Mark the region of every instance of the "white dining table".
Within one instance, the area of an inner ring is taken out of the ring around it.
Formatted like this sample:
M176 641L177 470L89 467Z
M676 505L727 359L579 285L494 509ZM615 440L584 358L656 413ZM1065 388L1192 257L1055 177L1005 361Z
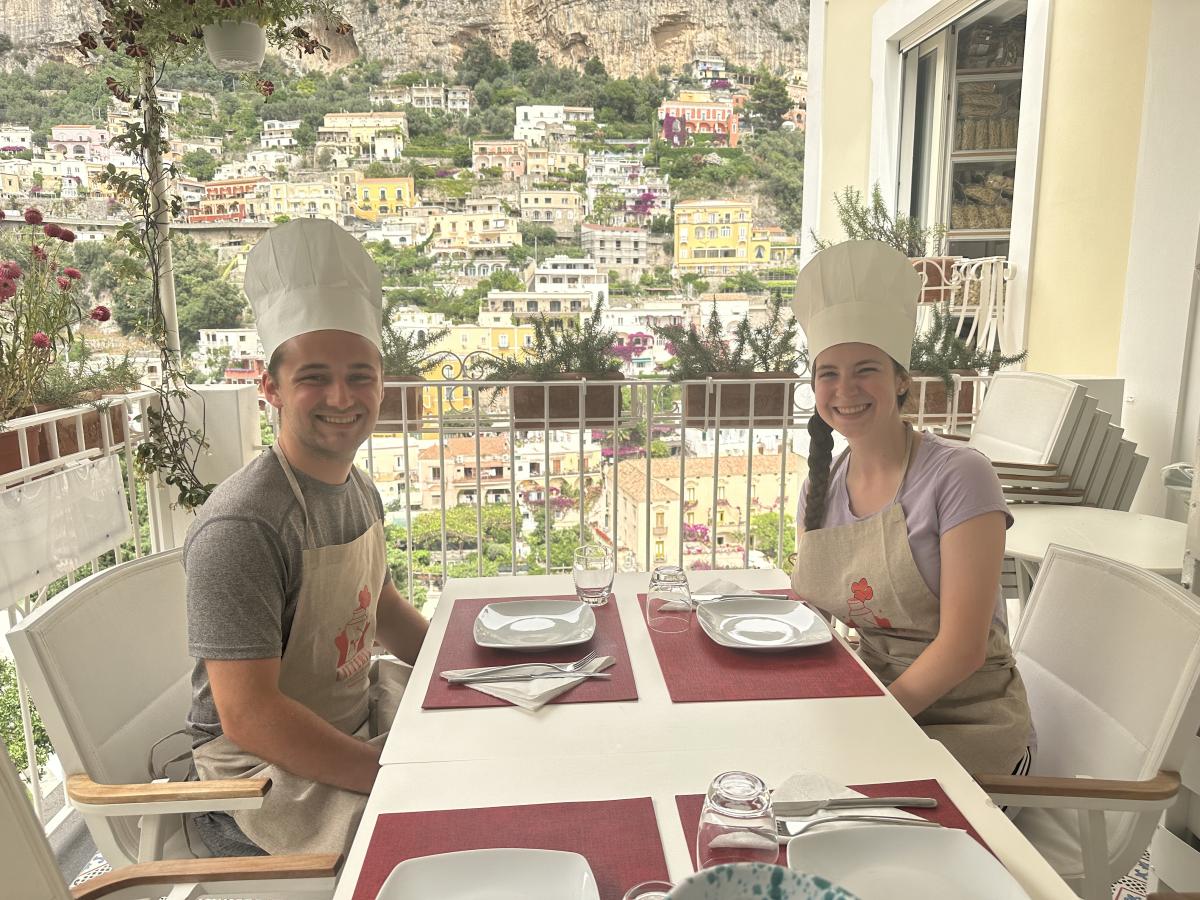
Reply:
M1006 534L1005 554L1015 560L1017 565L1017 594L1022 605L1027 599L1037 572L1051 545L1059 545L1127 563L1177 581L1181 577L1187 528L1185 523L1160 517L1117 510L1050 504L1013 504L1009 507L1015 521Z
M351 900L377 818L388 813L646 797L652 798L670 877L677 881L693 871L674 796L703 793L714 774L732 769L750 770L775 785L798 771L816 770L845 784L935 779L1032 899L1067 900L1076 896L939 742L929 739L890 695L828 699L671 703L635 594L646 589L648 574L618 575L613 588L639 696L636 701L550 704L533 714L515 707L421 710L421 706L455 599L561 595L572 591L569 575L451 580L443 592L383 753L383 765L339 879L335 900ZM786 587L786 576L777 570L720 571L720 576L748 590ZM694 589L706 580L692 574Z

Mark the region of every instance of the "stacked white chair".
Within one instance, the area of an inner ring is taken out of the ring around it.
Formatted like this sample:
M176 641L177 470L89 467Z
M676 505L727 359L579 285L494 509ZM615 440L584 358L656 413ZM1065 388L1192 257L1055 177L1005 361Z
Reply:
M1180 775L1200 724L1200 604L1182 587L1144 570L1075 550L1052 546L1036 581L1014 642L1014 653L1027 688L1040 748L1029 776L976 776L996 802L1022 808L1013 821L1065 880L1086 900L1110 900L1112 883L1126 874L1146 849L1162 811L1174 802L1180 787Z
M14 657L67 775L67 801L81 812L97 848L114 867L206 852L202 844L180 826L186 813L260 807L270 779L240 779L228 782L153 781L148 759L163 761L189 750L187 735L177 735L155 749L155 743L183 727L190 704L192 663L186 648L186 609L181 549L119 564L82 580L46 602L7 635Z
M255 897L264 900L275 898L318 898L331 896L336 885L336 875L341 862L339 855L308 855L171 861L134 865L95 878L69 892L60 873L50 845L26 797L26 791L6 751L0 750L0 869L3 873L3 897L35 900L138 900L170 894L171 899Z

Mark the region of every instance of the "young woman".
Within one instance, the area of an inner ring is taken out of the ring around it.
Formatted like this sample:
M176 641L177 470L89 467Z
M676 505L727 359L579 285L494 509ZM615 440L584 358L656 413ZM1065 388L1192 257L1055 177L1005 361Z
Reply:
M802 490L798 513L799 537L792 587L812 605L857 629L860 656L929 736L942 742L970 773L1026 773L1032 759L1032 727L1024 687L1011 653L1000 581L1005 531L1012 521L991 463L977 451L931 434L917 434L899 413L911 382L907 372L921 281L905 256L879 242L854 241L821 251L798 276L795 310L807 336L817 409L810 423L809 477ZM831 456L835 429L850 445L835 461Z

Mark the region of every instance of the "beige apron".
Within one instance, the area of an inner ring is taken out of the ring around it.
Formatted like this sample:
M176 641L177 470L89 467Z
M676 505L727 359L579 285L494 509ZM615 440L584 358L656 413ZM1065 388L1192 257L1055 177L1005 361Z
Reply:
M293 623L281 661L279 687L284 694L301 703L342 732L377 744L386 737L410 669L389 659L372 666L378 596L386 571L386 552L382 521L376 521L362 536L346 544L315 548L302 492L282 451L275 445L276 455L305 516L305 546L302 552L302 582ZM223 735L194 749L195 766L202 780L247 777L270 777L273 783L260 809L230 811L234 820L249 839L269 853L347 853L367 796L303 778L247 753ZM365 484L365 477L354 467L352 477Z
M904 512L898 501L908 470L914 439L909 429L903 465L906 473L893 501L879 513L858 522L804 533L800 538L792 580L793 590L820 610L857 629L860 657L886 686L896 680L939 633L940 601L923 580L912 554ZM1032 728L1026 695L1004 628L994 620L990 627L985 665L915 717L928 736L941 741L970 773L1009 774L1025 752ZM850 456L848 451L839 458L834 469Z

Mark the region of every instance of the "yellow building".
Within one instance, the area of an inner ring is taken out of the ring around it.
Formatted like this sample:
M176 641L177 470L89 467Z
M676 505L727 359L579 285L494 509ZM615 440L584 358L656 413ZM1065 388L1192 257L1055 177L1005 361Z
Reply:
M273 182L269 185L267 214L272 218L285 214L291 218L317 218L326 219L341 224L342 220L340 199L336 187L326 182Z
M812 5L803 217L806 229L829 241L842 238L833 196L847 185L865 193L878 182L891 209L949 229L944 251L973 258L1001 254L1009 261L1001 339L1007 350L1029 350L1024 368L1053 374L1121 379L1125 436L1150 458L1133 511L1159 514L1170 507L1157 471L1170 462L1193 459L1200 419L1200 350L1194 308L1200 167L1194 163L1200 120L1199 4L1182 2L1131 3L1120 0L935 3L865 0Z
M751 204L747 201L733 200L698 200L675 204L674 251L676 269L682 274L732 274L743 270L771 265L771 242L765 229L754 227Z
M318 127L317 147L337 150L356 156L364 157L385 156L391 159L403 149L403 140L407 133L407 115L403 112L349 113L329 113L325 115L323 126ZM388 153L378 153L375 149L376 137L386 138Z
M507 215L502 209L468 209L461 211L438 211L428 216L428 232L434 234L434 247L469 248L491 245L505 247L522 244L516 217Z
M380 217L395 214L411 208L415 205L415 194L414 179L410 177L392 177L388 178L361 178L357 183L354 213L357 217L371 221L377 221Z

